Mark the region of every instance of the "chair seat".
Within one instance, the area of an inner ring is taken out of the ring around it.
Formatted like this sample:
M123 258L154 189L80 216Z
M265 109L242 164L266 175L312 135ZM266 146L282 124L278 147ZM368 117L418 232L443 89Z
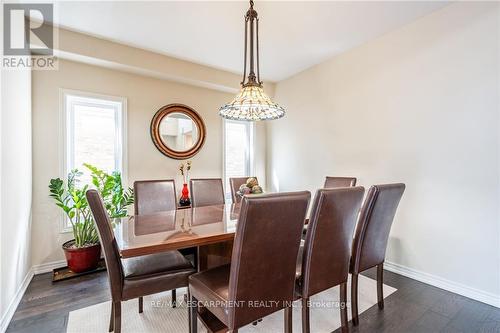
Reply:
M227 307L230 270L230 264L228 264L194 274L189 277L190 294L203 304L207 308L221 321L226 325L228 325L228 312Z
M185 258L176 250L167 252L131 258L123 259L122 264L124 276L122 295L122 300L126 300L187 286L188 282L188 277L196 271L189 261Z
M187 269L192 269L193 267L189 261L178 251L170 251L130 258L122 259L122 263L125 279L144 278L151 275L166 273L170 273Z

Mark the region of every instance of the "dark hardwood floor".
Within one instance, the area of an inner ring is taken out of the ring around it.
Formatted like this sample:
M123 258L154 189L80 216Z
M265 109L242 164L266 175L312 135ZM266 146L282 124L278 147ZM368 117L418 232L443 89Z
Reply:
M358 327L353 327L349 322L351 332L461 332L465 333L474 332L500 332L500 309L430 286L390 272L385 271L385 283L398 289L397 291L385 299L385 309L380 311L376 305L360 314L360 323ZM65 332L69 313L71 311L109 300L107 273L102 272L96 274L84 276L76 279L52 283L50 274L36 275L30 284L7 330L8 333L32 332L41 333L49 332L54 333ZM376 271L372 270L365 272L368 277L375 278Z

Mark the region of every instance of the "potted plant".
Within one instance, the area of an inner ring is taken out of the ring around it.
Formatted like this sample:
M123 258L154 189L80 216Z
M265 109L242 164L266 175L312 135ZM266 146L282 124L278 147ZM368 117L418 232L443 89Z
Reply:
M120 172L114 171L111 175L89 164L83 164L91 173L92 183L98 191L103 199L104 204L109 216L112 218L119 218L127 216L127 207L134 203L134 198L133 189L129 187L126 191L123 186Z
M61 178L51 179L49 185L50 195L55 201L56 205L62 209L70 222L74 239L66 242L62 245L69 268L76 273L96 269L100 258L101 249L97 232L93 219L85 194L89 186L85 184L81 189L78 185L81 172L74 168L68 175L66 186ZM126 207L133 202L133 193L132 189L124 190L121 181L121 175L117 171L110 175L92 166L87 164L86 167L90 170L92 178L92 182L103 198L108 213L112 218L126 216Z

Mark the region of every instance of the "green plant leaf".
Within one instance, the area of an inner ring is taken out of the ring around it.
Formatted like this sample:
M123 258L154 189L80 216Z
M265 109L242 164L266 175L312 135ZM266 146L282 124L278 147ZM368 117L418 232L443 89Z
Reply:
M49 183L49 196L54 200L56 205L62 209L68 216L72 227L76 247L95 244L99 242L97 230L86 197L86 193L89 188L89 184L85 184L80 188L80 177L84 174L77 169L73 169L68 174L66 185L60 178L51 179ZM92 184L100 194L103 200L105 208L111 218L118 217L123 217L127 215L127 206L134 204L134 196L132 188L123 189L121 174L115 171L110 174L92 165L85 163L84 167L89 170L91 174Z

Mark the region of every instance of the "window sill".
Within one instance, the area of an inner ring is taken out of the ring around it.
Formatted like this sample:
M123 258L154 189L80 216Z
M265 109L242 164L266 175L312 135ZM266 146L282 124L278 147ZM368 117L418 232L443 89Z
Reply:
M63 227L61 231L60 230L60 234L65 234L72 233L72 228L68 226L69 227Z

